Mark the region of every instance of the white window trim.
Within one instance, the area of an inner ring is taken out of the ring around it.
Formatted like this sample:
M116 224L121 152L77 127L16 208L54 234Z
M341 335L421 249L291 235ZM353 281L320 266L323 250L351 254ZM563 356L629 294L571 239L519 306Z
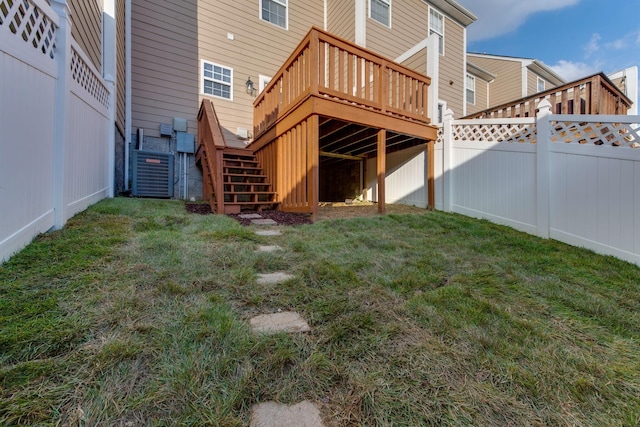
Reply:
M368 0L368 17L375 22L387 28L391 29L392 27L392 0L379 0L381 1L388 4L389 16L389 23L388 25L372 17L371 12L372 9L371 4L373 0Z
M234 72L233 68L209 61L203 59L201 60L200 83L200 91L201 95L218 99L229 101L233 101L234 95L233 97L234 89L233 85L234 81ZM222 82L211 78L205 77L204 72L204 67L206 63L213 66L217 66L231 71L230 76L230 83ZM205 93L204 88L204 79L230 86L230 98L227 98L207 93Z
M546 90L546 81L543 79L539 77L537 77L536 86L537 93L542 92ZM540 90L540 83L542 83L542 90Z
M429 6L428 25L429 36L431 33L431 13L432 11L436 13L442 17L442 34L439 33L435 31L433 32L435 33L442 37L442 52L440 52L440 55L443 56L445 55L446 46L445 45L445 24L446 26L445 18L444 14L440 12L436 9L431 6Z
M266 87L270 82L272 78L272 77L260 74L259 73L258 82L258 94L260 94Z
M465 100L468 104L475 105L476 105L477 94L476 87L476 77L470 74L466 74L465 83ZM469 90L473 92L473 102L469 102L468 98L468 94ZM474 82L473 83L473 88L470 88L468 84L469 79Z
M259 7L258 12L258 16L260 20L266 23L274 26L281 29L285 30L289 30L289 13L288 0L270 0L281 5L285 7L285 26L283 27L270 21L263 19L262 14L262 7L264 0L259 0L258 5Z

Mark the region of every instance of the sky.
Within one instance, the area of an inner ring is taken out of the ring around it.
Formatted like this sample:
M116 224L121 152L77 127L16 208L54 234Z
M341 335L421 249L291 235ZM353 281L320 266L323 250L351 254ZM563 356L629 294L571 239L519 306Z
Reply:
M640 66L640 0L456 0L479 18L467 28L467 50L473 52L538 59L550 67L568 82L602 71L608 74L632 66Z

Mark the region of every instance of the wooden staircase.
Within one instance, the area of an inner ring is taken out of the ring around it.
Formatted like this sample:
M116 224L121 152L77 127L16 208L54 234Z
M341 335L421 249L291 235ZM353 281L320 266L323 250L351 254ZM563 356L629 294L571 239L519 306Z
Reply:
M256 211L278 208L280 203L260 165L252 151L245 149L228 147L220 128L213 106L209 101L205 100L202 104L199 115L199 131L200 139L195 157L196 165L200 167L203 173L203 199L209 201L213 212L224 214L239 213L244 210Z
M248 150L244 153L238 153L235 149L234 152L223 152L223 169L224 213L238 213L244 210L260 211L264 209L276 209L279 203L276 199L276 193L272 191L271 185L268 181L256 158L252 152Z

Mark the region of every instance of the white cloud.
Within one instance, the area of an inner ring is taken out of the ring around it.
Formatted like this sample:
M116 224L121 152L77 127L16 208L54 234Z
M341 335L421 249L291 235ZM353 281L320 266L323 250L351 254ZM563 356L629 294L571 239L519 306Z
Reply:
M580 62L576 62L561 60L556 64L550 66L551 69L566 80L569 81L573 81L596 73L601 70L596 65L592 65Z
M593 33L589 41L584 47L584 49L586 57L590 57L592 55L600 51L600 46L599 41L600 43L601 38L600 34L596 33Z
M478 17L478 20L469 27L469 40L474 41L487 39L508 33L516 29L525 22L530 15L538 12L555 10L570 6L577 4L581 0L541 0L533 1L511 0L483 0L481 3L476 0L458 0L463 6L467 8Z

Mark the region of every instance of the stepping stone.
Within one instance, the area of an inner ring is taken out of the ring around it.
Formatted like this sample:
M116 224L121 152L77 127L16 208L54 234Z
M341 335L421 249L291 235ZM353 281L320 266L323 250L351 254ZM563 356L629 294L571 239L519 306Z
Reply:
M281 236L282 234L280 231L276 230L259 230L255 232L256 235L265 236Z
M308 401L303 402L290 406L273 402L266 402L254 405L251 411L251 419L249 427L323 427L319 409L312 403Z
M258 248L258 252L267 252L265 253L275 252L281 250L281 249L279 246L275 245L270 245L268 246L259 246Z
M272 219L267 218L265 219L252 219L251 222L256 225L262 225L260 226L267 225L277 225L277 222Z
M265 285L278 284L283 283L295 277L294 276L283 272L276 272L274 273L258 274L257 285Z
M252 214L243 214L239 215L239 218L246 219L259 219L263 217L259 214L254 213Z
M310 328L306 321L297 313L293 312L282 312L256 316L250 320L250 325L254 333L268 334L274 334L282 332L291 333L310 332Z

